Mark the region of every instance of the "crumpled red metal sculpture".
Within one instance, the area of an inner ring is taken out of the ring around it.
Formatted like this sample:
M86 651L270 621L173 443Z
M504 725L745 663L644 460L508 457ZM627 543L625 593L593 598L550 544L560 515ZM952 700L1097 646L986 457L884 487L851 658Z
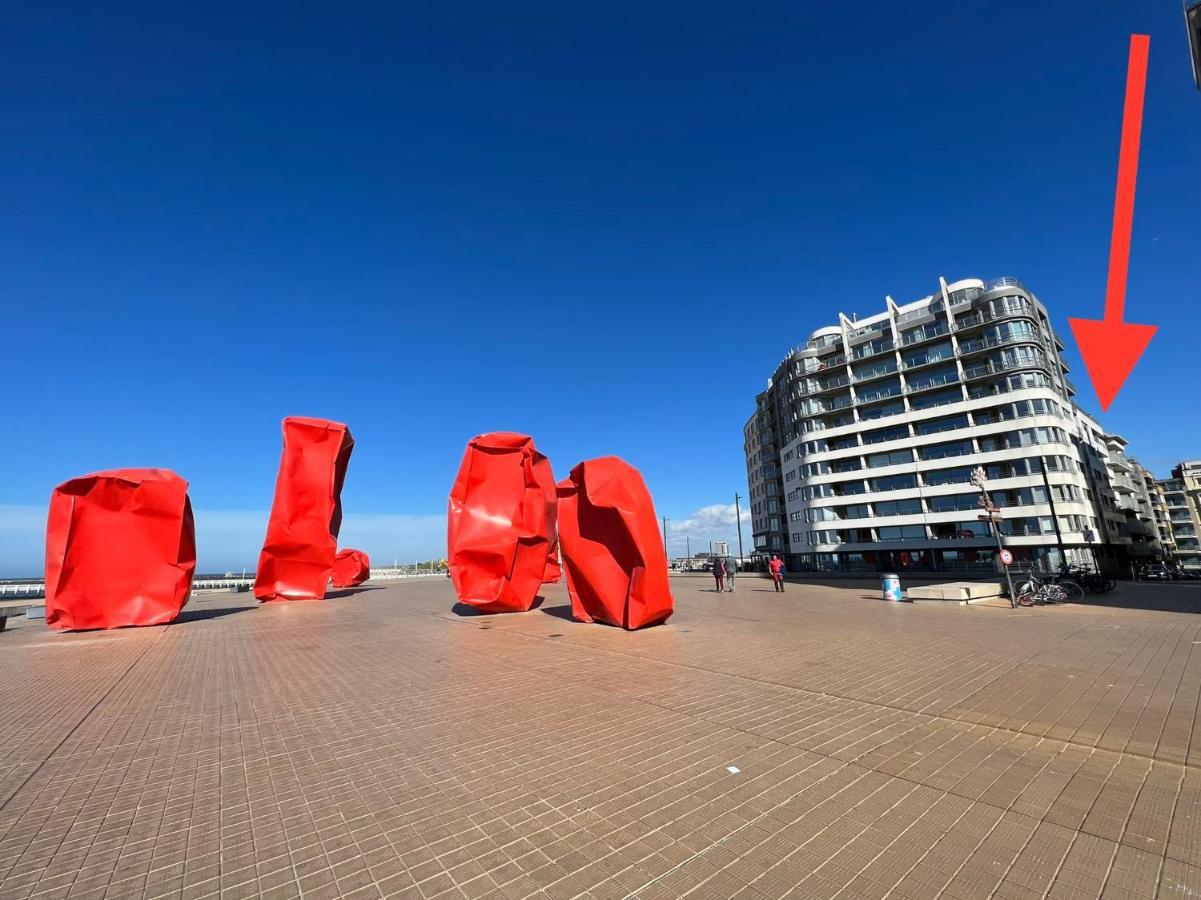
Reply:
M549 551L546 567L543 576L543 583L558 583L562 577L562 572L559 560L559 547L557 529L557 524Z
M550 541L545 569L542 578L542 583L558 583L562 577L559 559L557 528L557 488L549 458L539 454L534 464L534 475L547 497L547 516L546 531Z
M254 584L254 596L262 601L323 599L331 575L342 517L340 495L354 443L347 425L316 418L286 417L282 424L284 445L271 514Z
M370 576L370 563L368 555L362 551L348 548L338 552L334 560L332 570L332 582L335 587L342 588L357 586L367 581Z
M188 599L196 564L194 525L186 480L166 469L133 468L98 472L64 482L53 491L48 513L45 583L47 625L56 630L104 629L169 623L175 619Z
M600 621L630 630L665 622L673 612L674 602L670 591L666 561L652 499L640 473L622 459L612 456L582 461L558 487L559 539L574 619L585 622Z
M461 602L485 612L517 612L530 610L542 585L554 527L556 499L549 462L537 451L531 437L515 433L499 432L477 436L469 442L450 494L448 508L448 562L452 581Z

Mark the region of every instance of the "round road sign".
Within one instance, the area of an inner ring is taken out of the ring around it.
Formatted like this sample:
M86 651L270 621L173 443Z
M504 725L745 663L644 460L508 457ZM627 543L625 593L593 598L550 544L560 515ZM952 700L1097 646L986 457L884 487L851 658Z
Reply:
M1002 549L1000 552L1000 559L1003 565L1008 566L1013 563L1013 555L1011 551L1007 549Z

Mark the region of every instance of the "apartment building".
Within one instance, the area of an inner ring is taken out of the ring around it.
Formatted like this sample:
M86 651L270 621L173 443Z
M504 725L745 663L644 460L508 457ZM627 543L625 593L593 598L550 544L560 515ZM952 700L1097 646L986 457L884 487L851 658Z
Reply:
M1174 468L1169 479L1161 480L1159 486L1163 493L1164 503L1171 532L1171 554L1166 556L1180 568L1201 570L1201 493L1201 460L1184 461Z
M778 365L744 430L756 552L781 552L792 570L993 570L996 544L989 521L981 521L980 493L969 481L977 466L987 473L986 491L1001 510L1003 540L1020 561L1049 567L1065 561L1109 565L1136 542L1129 520L1141 521L1142 505L1110 487L1111 472L1120 470L1134 492L1134 468L1124 456L1124 443L1076 409L1060 342L1041 301L1016 279L939 281L938 292L903 306L888 298L883 312L856 321L840 314L838 322L818 329ZM1144 513L1153 522L1150 501Z

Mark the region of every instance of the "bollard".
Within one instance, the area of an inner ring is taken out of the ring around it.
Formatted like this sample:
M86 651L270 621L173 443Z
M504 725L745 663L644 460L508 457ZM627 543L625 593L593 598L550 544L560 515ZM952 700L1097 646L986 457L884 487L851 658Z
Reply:
M899 576L893 573L886 573L881 576L883 595L883 599L889 601L902 602L902 591Z

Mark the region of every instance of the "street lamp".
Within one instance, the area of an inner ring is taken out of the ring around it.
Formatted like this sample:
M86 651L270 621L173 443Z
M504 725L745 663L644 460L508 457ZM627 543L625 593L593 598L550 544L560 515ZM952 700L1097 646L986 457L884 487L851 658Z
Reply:
M1186 0L1184 13L1189 41L1190 51L1196 84L1201 90L1201 0Z
M668 549L668 539L667 524L670 520L665 516L662 517L663 527L663 535L665 558L670 564L670 559Z
M740 496L736 491L735 498L736 511L739 545L739 564L742 565L743 555L743 540L741 524L740 503Z
M989 523L990 529L996 540L999 557L1004 550L1001 533L999 526L1002 518L995 504L988 495L986 490L987 474L983 467L977 466L972 472L970 478L971 483L980 490L979 504L987 512L977 517L982 521ZM1011 604L1011 608L1016 608L1016 595L1014 589L1009 567L1002 561L1005 572Z

